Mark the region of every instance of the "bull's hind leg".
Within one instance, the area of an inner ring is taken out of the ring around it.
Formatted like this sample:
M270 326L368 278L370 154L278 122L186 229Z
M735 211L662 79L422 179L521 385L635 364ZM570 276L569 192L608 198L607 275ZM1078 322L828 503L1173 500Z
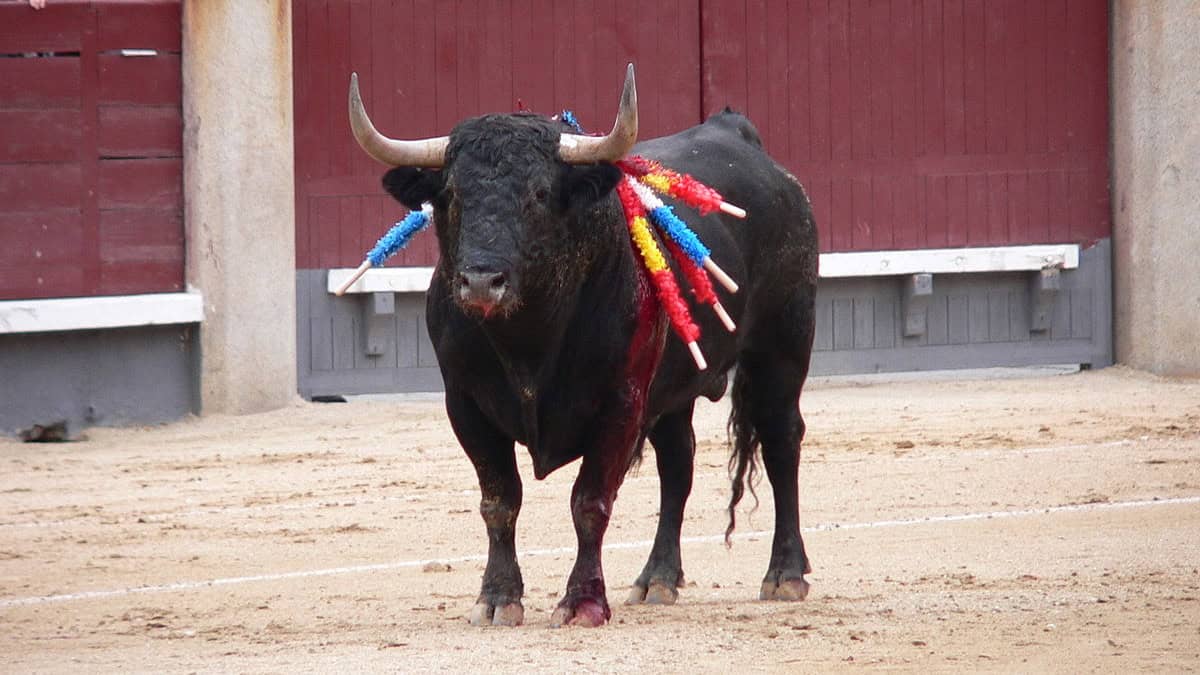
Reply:
M692 487L695 443L692 422L694 403L683 410L661 417L648 435L654 447L660 483L660 516L655 540L646 565L634 584L628 599L628 603L673 604L678 598L678 588L683 586L684 578L681 561L680 538L685 504Z
M802 363L778 354L749 352L742 355L735 381L734 405L746 415L761 446L762 459L774 496L775 525L770 562L760 590L760 600L804 600L810 587L803 576L811 570L800 532L799 518L798 475L801 442L805 432L805 425L798 406L799 397L807 372L807 358Z
M775 526L771 557L759 596L763 599L802 600L807 596L809 586L803 576L811 570L800 533L799 518L798 475L801 442L805 432L805 425L799 409L799 399L808 371L814 332L813 295L811 285L799 289L781 308L774 320L761 322L747 342L748 347L740 354L733 392L732 426L735 433L735 458L738 468L730 510L732 528L733 507L741 495L742 479L753 458L756 446L761 445L761 454L774 497Z
M447 392L447 409L454 430L475 468L481 489L480 511L488 534L488 556L479 597L466 618L473 625L490 625L515 626L523 623L523 581L516 555L515 542L515 528L522 501L522 486L515 458L513 441L505 437L479 412L474 403L465 397Z

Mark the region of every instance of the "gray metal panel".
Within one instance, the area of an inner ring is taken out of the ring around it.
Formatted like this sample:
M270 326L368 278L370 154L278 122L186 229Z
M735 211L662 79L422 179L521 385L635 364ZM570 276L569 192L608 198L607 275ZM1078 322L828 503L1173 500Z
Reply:
M150 424L174 420L198 410L196 325L172 325L115 329L0 335L0 433L14 434L33 425L66 421L71 435L90 425Z
M906 337L901 298L904 286L894 277L822 280L815 303L817 321L812 369L813 374L825 374L1060 363L1077 363L1100 367L1112 364L1110 242L1106 239L1081 252L1079 269L1061 272L1061 288L1050 311L1050 330L1031 331L1031 273L936 274L925 311L926 329L923 335ZM325 271L304 270L297 273L300 336L298 360L300 391L304 396L441 390L440 374L424 323L424 295L417 292L396 295L393 345L378 356L367 355L361 327L368 294L335 298L325 290Z
M934 275L933 292L927 309L926 334L923 338L898 338L890 349L878 338L874 349L851 348L861 342L835 342L834 347L814 354L811 373L826 374L1061 363L1079 363L1101 368L1112 363L1110 241L1104 240L1080 252L1080 268L1061 272L1062 290L1053 306L1049 331L1031 331L1029 273L963 274ZM843 327L836 314L837 306L857 307L871 299L877 306L895 302L900 294L893 276L861 279L827 279L819 283L817 305L830 304L835 308L834 335ZM878 325L888 312L874 312L876 337L889 331ZM903 317L895 311L893 331L901 336ZM817 335L825 330L818 324Z
M371 393L436 391L442 388L440 373L424 327L424 295L420 293L396 294L393 314L381 324L375 324L377 334L371 337L380 348L378 354L367 353L366 318L371 308L368 303L379 302L369 294L352 294L339 298L326 291L326 272L322 270L299 270L297 274L297 318L299 330L297 364L300 395L305 397Z

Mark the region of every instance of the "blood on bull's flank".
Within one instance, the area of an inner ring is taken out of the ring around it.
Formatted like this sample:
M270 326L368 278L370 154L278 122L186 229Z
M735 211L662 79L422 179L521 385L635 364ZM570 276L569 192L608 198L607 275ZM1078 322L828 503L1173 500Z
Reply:
M622 480L651 442L661 484L658 528L648 560L633 586L628 602L674 604L685 581L679 542L684 510L692 486L695 445L692 418L698 396L717 400L726 393L729 371L736 367L732 386L729 533L733 532L735 508L763 466L773 492L775 513L772 549L760 592L763 600L803 600L811 567L800 534L798 495L799 455L805 427L798 405L812 350L817 247L812 210L799 184L766 154L750 120L728 109L674 135L637 143L637 97L632 63L627 71L614 126L606 136L580 135L563 121L529 113L493 114L461 121L446 137L412 140L388 139L371 124L352 79L349 110L353 134L366 152L391 168L383 175L383 188L410 209L430 214L441 254L427 296L426 319L445 385L447 418L478 476L489 549L480 593L467 618L473 624L518 625L524 621L524 584L514 539L523 496L515 444L526 446L538 480L575 459L582 459L570 498L577 543L576 559L550 624L597 626L612 618L601 562L603 539ZM715 201L682 224L702 245L678 237L658 218L687 199L686 191L671 190L671 176L711 188ZM686 279L694 301L714 311L692 311L675 278ZM644 187L663 189L667 202L657 201ZM721 283L710 284L705 269Z

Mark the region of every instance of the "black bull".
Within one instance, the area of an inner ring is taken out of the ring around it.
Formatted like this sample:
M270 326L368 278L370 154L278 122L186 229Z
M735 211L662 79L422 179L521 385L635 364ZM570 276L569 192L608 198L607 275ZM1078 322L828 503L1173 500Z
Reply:
M474 624L516 625L523 621L523 583L515 547L515 528L522 501L522 484L515 458L515 442L527 446L537 479L578 458L583 458L570 501L579 550L563 596L550 623L599 625L611 618L601 563L602 541L619 487L649 438L661 481L661 510L654 546L631 594L631 602L674 603L683 579L679 537L685 503L692 486L695 444L692 419L696 397L719 398L726 390L727 374L736 364L730 425L733 438L731 515L756 470L758 448L774 494L775 534L762 599L804 599L809 566L799 530L798 463L805 428L798 405L812 346L818 251L812 211L801 185L763 152L758 134L747 119L728 110L685 132L641 143L633 150L708 184L750 215L743 221L718 213L700 217L681 205L675 208L712 250L712 258L742 285L739 294L718 293L739 327L728 333L706 307L693 307L709 369L700 371L673 335L632 247L615 188L621 173L608 161L568 165L557 156L563 124L531 114L491 115L464 121L452 131L440 171L400 166L386 173L383 186L410 209L432 201L441 256L427 297L427 323L445 383L447 412L455 434L477 471L489 546L481 593L468 618Z

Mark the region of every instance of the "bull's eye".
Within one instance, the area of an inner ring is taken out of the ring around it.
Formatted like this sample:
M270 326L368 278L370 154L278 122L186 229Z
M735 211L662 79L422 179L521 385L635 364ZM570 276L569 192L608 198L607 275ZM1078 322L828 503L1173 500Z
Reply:
M535 200L540 204L545 204L549 197L549 191L544 188L540 188L535 191L534 196Z

